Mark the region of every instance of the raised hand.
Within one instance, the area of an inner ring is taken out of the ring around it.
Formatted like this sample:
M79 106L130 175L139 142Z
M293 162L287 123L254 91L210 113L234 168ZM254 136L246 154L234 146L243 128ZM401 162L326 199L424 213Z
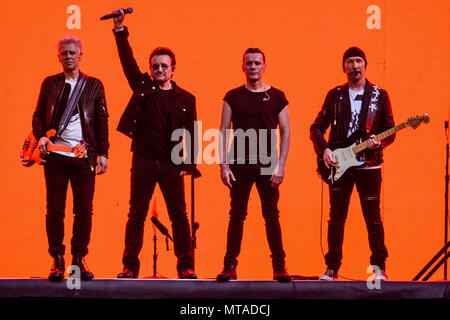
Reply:
M123 27L124 13L122 9L120 8L113 10L113 14L115 15L113 19L115 28L116 30L118 29L122 29Z

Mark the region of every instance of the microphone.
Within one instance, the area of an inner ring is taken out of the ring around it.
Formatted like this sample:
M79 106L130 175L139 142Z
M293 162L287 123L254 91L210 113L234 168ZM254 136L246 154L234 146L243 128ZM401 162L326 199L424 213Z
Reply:
M112 13L110 14L108 14L101 17L100 20L104 20L112 18L119 16L119 14L116 15ZM129 7L126 9L122 8L122 9L125 15L126 14L134 12L132 11L134 10L130 7Z
M173 241L173 240L169 233L167 228L155 217L152 217L151 220L154 224L159 230L160 232L171 240Z

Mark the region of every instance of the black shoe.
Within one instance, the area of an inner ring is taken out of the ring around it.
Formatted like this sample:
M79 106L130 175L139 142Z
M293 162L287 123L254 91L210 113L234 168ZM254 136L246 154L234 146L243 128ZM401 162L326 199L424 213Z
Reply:
M138 273L137 271L133 271L129 269L125 268L124 268L122 272L117 275L117 278L121 279L138 278Z
M236 280L237 278L236 269L236 265L230 264L225 266L222 272L216 277L217 281L221 282L225 282L231 280Z
M193 269L186 269L179 271L178 275L179 279L197 279L197 275L195 273Z
M274 267L273 276L273 280L276 280L282 282L289 282L291 281L291 277L288 273L286 268L283 264L282 266Z
M49 273L48 279L53 282L59 282L63 280L64 278L65 263L62 255L57 255L54 259L50 274Z
M85 266L83 262L84 258L78 255L75 255L73 256L72 265L77 266L80 268L80 276L81 280L91 280L95 277L94 276ZM71 273L72 275L72 270Z

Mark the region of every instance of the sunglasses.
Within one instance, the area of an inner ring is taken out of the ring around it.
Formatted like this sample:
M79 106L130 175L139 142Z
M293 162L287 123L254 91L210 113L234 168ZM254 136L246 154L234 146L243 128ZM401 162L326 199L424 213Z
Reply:
M151 67L152 70L159 70L160 68L164 71L167 71L169 67L169 65L163 63L161 64L152 64Z

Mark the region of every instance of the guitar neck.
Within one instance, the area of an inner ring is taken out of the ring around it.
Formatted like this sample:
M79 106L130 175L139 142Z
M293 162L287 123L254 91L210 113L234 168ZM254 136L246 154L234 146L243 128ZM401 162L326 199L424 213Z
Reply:
M379 134L374 137L374 140L378 142L392 135L408 126L408 122L407 121L398 125ZM353 152L356 154L368 148L368 144L367 140L357 145L353 148Z
M56 151L69 152L73 152L74 148L73 147L50 143L47 145L47 149L50 151Z

